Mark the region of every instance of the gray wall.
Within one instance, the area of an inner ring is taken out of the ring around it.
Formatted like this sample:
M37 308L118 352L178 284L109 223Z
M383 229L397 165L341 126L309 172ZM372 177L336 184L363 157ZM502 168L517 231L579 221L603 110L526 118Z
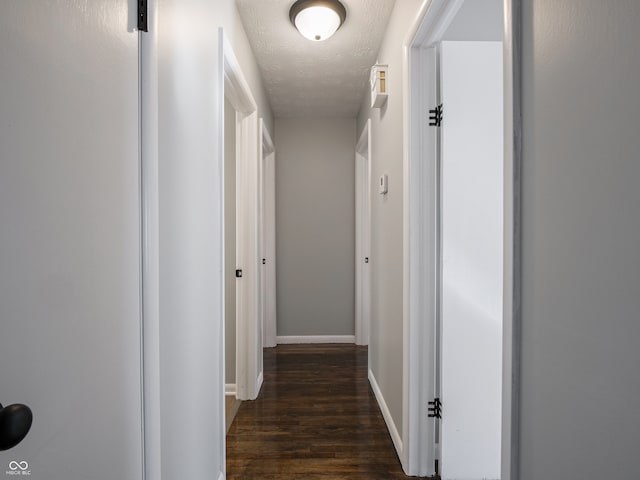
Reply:
M225 210L224 214L225 238L225 370L225 384L235 384L236 378L236 280L235 274L236 266L236 127L236 111L225 97L224 108L224 166Z
M503 41L503 0L466 0L447 29L441 40L445 41Z
M276 195L277 303L278 307L277 336L324 335L354 335L355 169L355 119L334 119L287 118L276 120Z
M640 316L640 190L637 185L640 178L640 94L640 3L636 0L527 0L523 2L523 162L522 365L521 438L522 480L597 478L616 480L639 478L638 453L640 446Z
M398 432L402 435L403 323L403 139L402 44L422 2L418 0L396 1L378 57L379 63L388 64L389 97L386 105L379 109L370 109L370 94L365 95L358 118L357 133L361 133L368 117L372 119L372 198L371 289L372 305L370 339L370 366L386 402ZM389 193L383 196L378 194L377 182L380 176L387 173Z

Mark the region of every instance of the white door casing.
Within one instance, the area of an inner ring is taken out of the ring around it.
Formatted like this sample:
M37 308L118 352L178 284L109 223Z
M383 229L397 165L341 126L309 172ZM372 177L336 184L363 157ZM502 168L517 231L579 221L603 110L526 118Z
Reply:
M410 156L405 157L404 181L405 185L404 256L405 273L404 296L404 346L403 405L403 467L409 475L435 475L435 422L426 416L426 405L435 398L436 352L435 330L438 294L438 179L437 130L428 127L424 107L437 105L437 79L436 72L437 56L434 48L416 48L412 53L412 62L405 74L411 83L411 91L405 88L405 109L413 105L410 111L412 128L404 131L411 148Z
M158 101L159 96L158 83L158 8L157 1L149 1L147 7L148 32L139 32L140 40L140 93L141 185L142 297L144 431L144 480L155 480L161 478L161 447L160 328L160 301L159 194Z
M355 201L356 209L356 264L355 273L356 279L355 320L356 345L368 345L369 339L371 308L371 230L371 120L368 119L356 145L355 166L355 173L356 183L355 187L356 197Z

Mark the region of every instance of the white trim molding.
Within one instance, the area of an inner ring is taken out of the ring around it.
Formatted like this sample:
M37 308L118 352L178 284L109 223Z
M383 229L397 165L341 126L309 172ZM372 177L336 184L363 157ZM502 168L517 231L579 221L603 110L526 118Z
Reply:
M318 335L316 336L277 336L276 340L278 344L355 344L355 335Z
M256 381L256 385L255 390L257 393L257 395L255 396L259 395L263 382L263 377L264 379L263 372L261 371Z
M504 281L503 300L503 346L502 455L501 480L519 480L520 424L520 359L521 337L521 179L522 147L521 82L521 0L504 0L504 140L504 256L503 275Z
M141 303L142 373L144 477L150 480L161 478L162 468L161 431L160 382L161 371L160 338L160 271L159 191L158 102L158 6L156 0L148 3L148 18L149 32L139 32L140 139L141 209Z
M427 405L435 395L436 371L435 358L437 302L439 297L438 222L438 169L434 133L423 128L425 107L435 94L435 54L432 49L425 48L438 32L443 32L460 7L460 0L427 0L423 6L405 42L403 50L404 161L404 212L403 229L404 242L403 323L404 328L403 371L403 455L401 459L405 474L413 476L435 475L435 422L427 416Z
M392 417L383 395L372 371L368 370L368 378L375 397L377 401L391 437L399 458L403 458L403 442Z
M237 389L236 384L225 384L225 396L233 396L235 397Z

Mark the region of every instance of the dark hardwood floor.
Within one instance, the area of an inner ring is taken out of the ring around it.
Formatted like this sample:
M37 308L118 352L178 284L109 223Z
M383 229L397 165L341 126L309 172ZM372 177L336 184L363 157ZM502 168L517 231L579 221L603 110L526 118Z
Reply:
M382 416L367 379L367 348L350 345L282 345L272 349L265 349L264 382L259 398L255 401L243 402L227 436L227 478L247 480L255 479L268 480L302 479L390 480L411 478L404 475Z

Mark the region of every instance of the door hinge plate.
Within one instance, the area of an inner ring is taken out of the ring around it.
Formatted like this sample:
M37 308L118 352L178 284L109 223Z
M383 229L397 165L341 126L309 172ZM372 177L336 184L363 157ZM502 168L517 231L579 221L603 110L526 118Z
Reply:
M429 110L429 126L440 127L442 123L443 117L443 104L441 104L432 109Z
M439 398L437 397L432 401L428 402L429 405L428 410L428 417L431 418L436 418L441 419L442 417L442 404Z
M138 9L137 12L137 27L139 31L148 32L148 0L137 0Z

